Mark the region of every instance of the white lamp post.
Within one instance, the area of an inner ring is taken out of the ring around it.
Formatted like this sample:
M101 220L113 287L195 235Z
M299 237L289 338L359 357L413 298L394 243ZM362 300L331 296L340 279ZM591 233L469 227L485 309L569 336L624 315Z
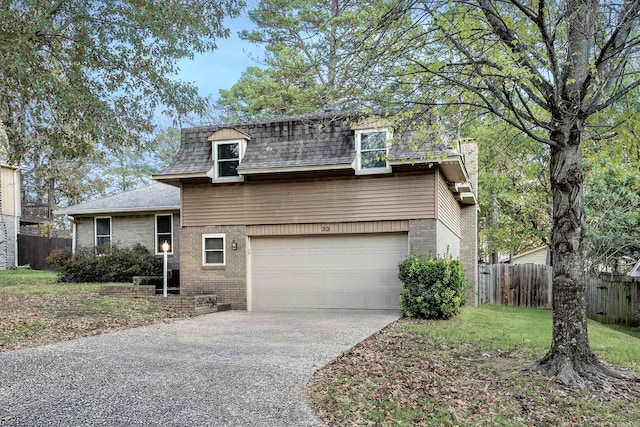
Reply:
M163 297L167 298L167 252L169 251L170 247L169 243L165 240L161 247L164 254L163 273Z

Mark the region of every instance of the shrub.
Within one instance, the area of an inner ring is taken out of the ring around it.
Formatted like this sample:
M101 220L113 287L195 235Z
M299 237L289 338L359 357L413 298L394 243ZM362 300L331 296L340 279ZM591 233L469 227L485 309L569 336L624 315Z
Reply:
M54 251L48 256L46 261L58 274L58 282L130 282L133 276L144 275L162 275L162 260L154 256L143 245L137 244L130 248L121 248L115 245L102 251L100 255L96 255L94 249L80 248L74 255L67 251L59 250Z
M460 261L449 258L433 258L422 256L411 256L399 264L399 278L403 284L403 289L400 296L400 304L403 315L407 317L414 317L432 319L448 319L458 314L465 302L464 293L464 280Z

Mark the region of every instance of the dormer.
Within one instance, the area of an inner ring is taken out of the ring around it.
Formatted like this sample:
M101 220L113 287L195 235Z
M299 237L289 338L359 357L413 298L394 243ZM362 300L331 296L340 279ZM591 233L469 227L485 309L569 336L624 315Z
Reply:
M355 170L356 174L370 174L391 173L391 168L389 161L389 149L392 136L391 129L387 120L376 117L367 117L351 127L354 131L356 155L353 166Z
M237 168L242 161L250 135L233 128L221 128L210 135L207 139L212 145L212 153L213 167L207 175L211 178L214 183L238 182L243 181L243 177L238 173Z

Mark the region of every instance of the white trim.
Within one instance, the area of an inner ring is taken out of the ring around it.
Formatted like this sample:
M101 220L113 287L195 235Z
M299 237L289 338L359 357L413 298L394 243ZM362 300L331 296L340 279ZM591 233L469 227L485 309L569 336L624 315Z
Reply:
M211 233L209 234L202 234L202 266L226 266L226 238L225 233ZM223 263L206 263L206 259L205 240L209 238L222 238L222 245Z
M76 254L77 240L77 224L73 218L72 220L72 254Z
M158 246L158 216L170 216L170 223L171 227L170 236L170 251L167 252L168 255L173 255L174 253L173 248L174 250L174 244L173 221L174 221L172 213L165 214L159 213L161 214L155 214L154 219L154 225L155 255L162 255L165 253Z
M110 216L97 216L95 217L94 218L94 246L96 249L100 246L98 244L97 221L99 219L109 219L109 247L111 247L113 239L113 224L112 217ZM106 237L106 235L99 235L102 237Z
M248 235L246 238L246 280L247 286L246 290L247 300L247 311L253 311L253 304L252 291L253 287L252 278L252 271L251 248L251 244L252 240Z
M175 206L160 206L136 208L129 207L125 208L110 208L107 213L104 208L91 209L85 210L71 211L64 209L53 211L53 215L83 215L102 214L125 213L133 214L163 211L179 211L181 206L177 205Z
M221 145L225 145L238 144L238 167L241 163L246 147L246 140L234 140L212 141L212 156L214 161L214 165L213 182L234 182L243 181L243 178L238 171L238 176L225 176L221 177L218 175L219 171L218 146ZM222 162L230 160L226 159Z
M356 168L356 175L377 174L391 173L391 165L388 158L389 156L389 142L392 136L390 131L386 128L376 128L372 129L360 129L355 131L356 158L355 162ZM379 132L385 132L386 140L385 157L386 155L385 163L386 167L370 168L362 168L361 143L361 134L376 133Z
M241 169L239 172L240 175L247 175L265 173L278 173L295 172L318 171L335 170L352 169L353 167L351 163L346 163L344 164L316 165L302 166L266 168L253 168Z
M638 260L638 261L629 273L627 273L628 276L633 277L640 277L640 260Z
M151 175L151 179L155 181L159 181L176 179L185 178L207 178L206 172L195 172L193 173L170 174L162 175ZM170 183L166 185L171 185Z
M17 167L13 171L13 183L14 213L14 234L13 238L14 250L14 265L16 268L19 267L19 251L18 238L20 226L20 221L19 219L22 213L22 204L20 200L20 195L21 191L20 184L20 171Z

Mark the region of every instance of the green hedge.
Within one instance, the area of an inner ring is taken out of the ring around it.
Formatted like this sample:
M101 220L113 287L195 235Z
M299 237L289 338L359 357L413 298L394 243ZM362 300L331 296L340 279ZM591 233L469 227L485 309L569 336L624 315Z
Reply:
M411 256L399 265L399 278L403 285L403 289L400 296L400 304L403 315L407 317L412 317L432 319L448 319L458 314L465 303L464 290L464 280L460 261L449 258L434 258L422 256Z
M115 245L102 251L100 255L96 255L95 251L91 248L79 248L74 255L67 251L59 250L54 251L48 256L46 261L58 274L58 282L131 282L133 276L157 276L162 274L162 259L154 256L143 245L137 244L130 248L121 248Z

